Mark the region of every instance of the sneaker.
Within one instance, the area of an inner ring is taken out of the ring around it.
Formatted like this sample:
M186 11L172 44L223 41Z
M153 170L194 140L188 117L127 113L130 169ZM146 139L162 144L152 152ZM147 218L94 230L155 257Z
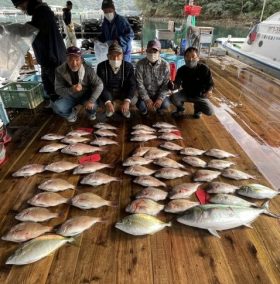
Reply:
M194 112L193 118L195 119L199 119L201 117L202 113L203 112L196 112L195 114Z
M108 118L113 116L114 112L107 112L106 110L106 117L108 117Z
M126 111L128 112L124 112L122 113L125 118L130 118L131 114L130 111Z
M172 112L172 116L175 118L183 118L185 115L184 111L174 111L176 112Z
M96 119L96 114L95 113L93 114L88 115L88 119L91 121L97 120Z
M74 111L66 118L68 122L72 122L70 123L76 122L77 118L77 115L75 111Z

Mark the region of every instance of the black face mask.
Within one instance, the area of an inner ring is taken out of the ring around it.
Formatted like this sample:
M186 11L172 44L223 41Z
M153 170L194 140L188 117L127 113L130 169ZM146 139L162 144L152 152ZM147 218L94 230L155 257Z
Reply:
M185 60L185 65L189 68L191 69L197 67L198 60L197 62L196 60L194 61Z

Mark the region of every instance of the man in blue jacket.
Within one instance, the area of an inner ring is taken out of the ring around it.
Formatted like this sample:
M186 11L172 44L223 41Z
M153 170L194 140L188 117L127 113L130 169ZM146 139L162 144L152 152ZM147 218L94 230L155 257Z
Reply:
M121 16L116 13L114 4L112 0L103 0L102 5L102 9L104 13L104 20L102 24L102 33L100 39L101 42L107 42L110 47L113 41L117 40L119 44L122 48L125 61L131 62L131 57L132 41L134 37L133 31L130 25L126 19L122 16Z
M54 101L58 97L55 93L54 83L55 79L55 71L56 67L62 64L66 59L66 49L61 35L58 28L54 14L46 3L42 3L42 0L12 0L15 7L32 16L30 24L38 29L39 31L32 45L35 55L36 59L38 63L41 67L41 74L44 88L46 92L50 99Z

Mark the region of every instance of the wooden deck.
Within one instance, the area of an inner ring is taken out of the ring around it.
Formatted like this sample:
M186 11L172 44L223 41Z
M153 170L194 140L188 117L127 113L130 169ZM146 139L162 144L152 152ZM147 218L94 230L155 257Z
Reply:
M280 82L261 75L250 68L237 65L234 61L220 62L217 58L208 62L213 72L216 86L212 100L216 111L216 117L204 117L200 120L188 119L176 121L168 115L161 118L154 116L142 118L136 113L128 122L118 116L107 121L119 127L118 146L110 146L108 152L102 155L102 161L116 165L113 169L101 171L121 178L121 182L99 187L93 191L104 198L118 202L118 208L105 207L93 210L83 211L68 205L57 206L54 210L65 214L61 217L46 223L55 226L72 216L84 215L99 216L107 219L107 223L98 223L78 237L79 246L66 245L53 254L33 264L20 267L5 265L6 258L14 252L18 245L0 240L0 283L142 283L200 283L280 283L280 221L262 214L253 224L253 230L245 227L220 232L221 240L211 235L207 231L185 226L174 221L172 226L150 236L137 237L126 234L114 228L114 224L121 218L127 215L124 209L141 186L133 184L131 178L123 174L122 162L139 144L128 141L131 126L138 123L151 124L158 119L177 124L184 137L183 145L206 149L215 147L240 154L240 158L232 159L237 162L237 168L257 176L257 182L280 189ZM63 159L77 162L77 158L58 153L46 154L39 154L38 149L48 143L39 139L42 135L51 132L62 134L79 127L92 127L81 112L79 122L70 124L54 115L38 110L36 113L24 112L11 123L10 129L14 140L7 146L8 160L0 169L0 217L0 235L4 234L9 228L18 222L14 219L16 212L27 207L26 201L38 192L37 184L49 177L59 177L64 178L77 185L77 190L63 192L62 195L70 197L78 192L91 191L91 187L78 184L79 176L74 176L70 173L54 174L47 172L26 178L14 178L10 175L22 166L32 163L46 164ZM270 211L280 213L280 196L270 202ZM191 180L188 177L166 182L170 186ZM162 212L158 217L162 220L171 221L173 215ZM160 141L146 142L145 145L158 145ZM187 110L190 115L193 109L189 105ZM180 156L172 155L178 161ZM239 185L245 182L231 182ZM224 181L230 181L220 177Z

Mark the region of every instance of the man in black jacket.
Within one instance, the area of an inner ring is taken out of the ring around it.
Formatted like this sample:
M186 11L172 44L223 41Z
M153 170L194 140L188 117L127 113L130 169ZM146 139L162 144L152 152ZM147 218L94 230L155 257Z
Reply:
M106 109L106 116L109 117L113 115L115 111L117 105L117 101L121 101L120 109L124 117L129 118L130 116L130 105L137 103L136 88L136 81L134 73L134 69L131 63L123 60L123 51L121 46L115 41L109 48L108 53L108 60L102 62L98 64L97 69L97 75L102 79L104 86L103 91L101 95L101 100L105 103Z
M44 3L40 0L12 0L15 7L32 16L30 24L37 28L39 31L32 45L35 55L37 61L41 66L41 74L44 87L45 90L50 99L54 101L57 97L55 93L54 85L55 77L55 71L56 67L62 64L66 59L66 49L61 35L58 28L54 14L46 3Z
M195 47L190 47L186 49L184 54L185 60L185 65L179 68L177 72L174 84L176 88L182 87L182 89L179 93L171 95L171 100L173 104L177 107L177 111L173 113L174 117L184 117L184 102L190 102L194 104L194 113L193 118L199 119L202 113L203 113L209 116L213 114L214 112L213 108L208 98L212 95L213 83L211 72L208 66L204 64L199 62L198 51Z

